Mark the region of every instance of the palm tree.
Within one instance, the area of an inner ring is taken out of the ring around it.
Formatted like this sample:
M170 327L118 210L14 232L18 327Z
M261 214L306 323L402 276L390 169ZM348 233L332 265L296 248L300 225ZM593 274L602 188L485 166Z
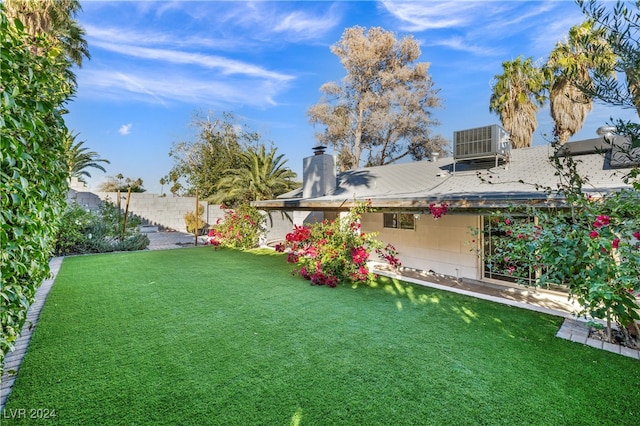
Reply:
M94 168L106 172L105 168L100 163L111 164L108 160L99 157L99 154L93 151L89 151L89 148L83 146L85 141L76 142L75 140L78 135L66 132L64 140L65 154L70 177L77 177L80 182L86 183L84 177L91 177L90 173L85 169Z
M593 83L589 70L595 70L600 73L606 73L612 71L616 61L616 56L608 46L605 36L605 32L601 29L595 31L593 21L586 21L570 29L567 41L558 43L550 55L547 64L550 80L550 112L555 124L555 133L558 139L558 143L563 144L572 136L582 128L587 115L592 109L593 101L589 93L593 92Z
M217 191L213 198L214 202L228 204L260 200L272 199L279 195L296 188L298 185L293 179L297 176L292 170L285 166L287 160L283 159L284 155L276 155L277 150L273 148L268 152L263 144L258 148L251 147L241 154L241 164L240 168L225 170L225 176L218 182Z
M524 60L519 56L515 60L502 62L503 74L495 76L495 82L492 88L492 95L490 99L490 111L498 114L505 129L510 133L511 141L513 148L531 147L532 136L537 126L536 114L538 107L543 105L546 98L544 94L545 90L545 80L543 71L534 65L531 57Z
M85 30L80 26L75 17L82 9L79 0L4 0L7 16L12 19L18 18L23 24L27 33L34 37L43 36L51 41L60 45L70 63L81 66L83 58L91 59L85 37ZM34 50L38 53L38 49L34 46Z

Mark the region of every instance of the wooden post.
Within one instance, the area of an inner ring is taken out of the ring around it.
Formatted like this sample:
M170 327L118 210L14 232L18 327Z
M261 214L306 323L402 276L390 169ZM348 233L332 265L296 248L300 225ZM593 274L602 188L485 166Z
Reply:
M195 237L195 246L199 245L198 244L198 237L199 217L199 204L198 195L198 191L196 188L195 196L196 200L195 215L195 231L194 229Z
M122 232L121 241L124 241L126 229L128 211L129 207L131 192L131 187L128 188L127 198L124 216Z

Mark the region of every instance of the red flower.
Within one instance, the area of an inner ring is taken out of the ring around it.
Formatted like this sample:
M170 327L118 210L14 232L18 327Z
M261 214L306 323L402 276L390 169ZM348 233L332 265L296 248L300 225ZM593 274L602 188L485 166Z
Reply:
M434 219L438 219L440 218L448 212L448 206L446 203L442 203L439 207L434 203L433 203L429 205L429 207L430 211L434 218Z
M591 239L598 237L599 235L599 233L598 232L594 230L595 231L591 231L589 235Z
M294 253L290 252L287 257L287 262L290 263L297 263L299 259L299 256Z
M617 249L619 246L620 239L618 238L614 238L612 242L612 247L613 249Z
M280 243L277 243L275 247L276 252L283 252L285 251L285 247L284 244Z
M637 232L633 233L633 235L636 239L640 240L640 231L635 231Z
M600 215L596 217L596 220L593 225L594 227L598 228L609 225L610 223L610 217L605 215Z

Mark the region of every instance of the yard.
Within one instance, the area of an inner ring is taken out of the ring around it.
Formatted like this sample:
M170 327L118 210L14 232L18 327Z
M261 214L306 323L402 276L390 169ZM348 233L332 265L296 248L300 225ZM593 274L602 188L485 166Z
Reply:
M429 425L494 424L587 425L636 425L640 420L640 365L636 360L556 338L559 318L380 277L374 287L313 287L300 277L292 276L284 255L269 251L242 252L203 248L67 257L44 308L3 415L2 425L33 421L7 418L12 410L55 410L55 418L45 421L58 424L275 425Z

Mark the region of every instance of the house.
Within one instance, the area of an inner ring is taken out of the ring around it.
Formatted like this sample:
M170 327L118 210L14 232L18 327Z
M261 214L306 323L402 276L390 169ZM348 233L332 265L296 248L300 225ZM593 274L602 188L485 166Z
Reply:
M507 135L496 125L454 133L454 156L439 159L435 156L429 160L357 169L337 174L334 156L325 153L323 147L316 147L313 155L303 160L303 187L272 200L254 202L258 209L294 211L294 223L334 218L354 205L356 201L369 200L376 212L363 215L361 223L363 232L376 232L378 240L395 245L404 267L475 280L505 280L509 277L492 275L478 254L491 233L490 214L517 205L530 205L542 208L561 208L567 204L561 194L544 192L540 187L557 188L558 180L552 159L555 154L551 145L511 150ZM622 179L636 163L625 161L618 150L627 140L616 135L616 142L611 144L602 137L565 144L558 155L573 157L580 175L588 178L593 187L585 189L596 194L628 187ZM447 212L436 220L438 210Z

